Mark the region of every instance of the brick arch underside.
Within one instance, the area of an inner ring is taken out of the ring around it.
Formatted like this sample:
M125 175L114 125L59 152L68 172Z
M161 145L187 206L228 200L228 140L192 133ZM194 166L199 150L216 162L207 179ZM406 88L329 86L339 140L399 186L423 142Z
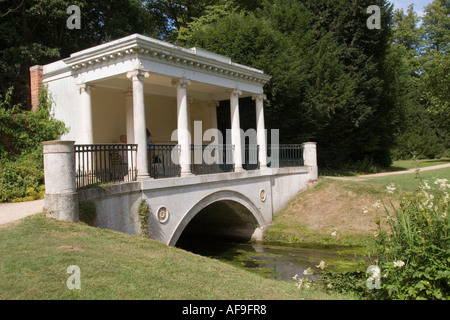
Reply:
M195 239L195 241L205 241L212 239L231 241L250 241L256 228L265 226L263 220L259 211L249 199L240 194L232 192L224 192L211 195L203 199L188 212L175 231L171 239L170 244L174 246L179 246L184 241L189 241L189 239Z

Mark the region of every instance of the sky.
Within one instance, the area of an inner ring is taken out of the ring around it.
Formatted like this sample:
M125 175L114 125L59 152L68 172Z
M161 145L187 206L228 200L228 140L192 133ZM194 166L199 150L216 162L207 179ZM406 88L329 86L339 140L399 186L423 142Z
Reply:
M419 16L422 16L424 12L424 7L432 2L432 0L390 0L390 2L394 4L394 9L403 9L406 13L406 11L408 7L411 3L414 3L414 9Z

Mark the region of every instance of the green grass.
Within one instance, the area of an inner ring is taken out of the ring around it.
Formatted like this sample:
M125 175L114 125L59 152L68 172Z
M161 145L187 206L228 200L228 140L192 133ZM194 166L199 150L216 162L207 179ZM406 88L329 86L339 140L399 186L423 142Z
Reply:
M384 187L384 188L392 183L396 186L399 192L405 191L406 192L411 192L417 189L420 183L420 180L428 180L430 184L438 178L446 178L450 180L450 167L447 168L420 172L418 174L414 173L402 174L385 176L366 178L363 184L367 184L371 185L375 187Z
M401 171L418 168L422 168L432 166L450 163L450 159L425 159L423 160L400 160L394 161L392 165L388 168L386 168L386 171L390 172L395 171Z
M388 167L380 167L373 165L354 164L345 166L340 169L335 169L325 168L319 167L319 174L322 176L335 176L339 177L361 175L378 173L387 172L392 172L405 171L410 169L421 168L438 165L450 163L450 158L444 158L442 159L432 159L412 160L414 159L406 160L402 160L394 161L392 165Z
M446 178L450 180L450 168L441 169L408 174L400 174L366 178L362 181L358 176L349 180L339 180L331 178L322 178L322 182L314 188L304 191L292 200L290 204L274 217L272 224L268 230L266 236L266 241L282 242L300 246L312 244L362 247L366 246L369 240L373 238L373 230L363 231L358 228L356 224L352 225L352 221L356 221L363 216L363 207L372 209L374 203L379 200L388 205L392 199L394 204L398 205L403 197L411 193L419 187L421 180L428 180L430 184L434 182L436 178ZM361 223L375 227L375 217L367 216ZM392 182L396 188L393 194L389 194L387 188ZM334 237L330 236L334 226L340 236ZM318 229L317 224L324 220L328 223Z
M39 215L25 219L16 225L0 228L0 299L152 299L159 300L200 299L223 300L246 299L345 299L350 297L335 294L331 295L318 289L298 290L294 283L271 280L218 261L186 252L143 237L128 235L114 231L90 227L82 223L66 223ZM78 265L81 271L81 290L68 290L66 283L70 275L65 272L70 265Z

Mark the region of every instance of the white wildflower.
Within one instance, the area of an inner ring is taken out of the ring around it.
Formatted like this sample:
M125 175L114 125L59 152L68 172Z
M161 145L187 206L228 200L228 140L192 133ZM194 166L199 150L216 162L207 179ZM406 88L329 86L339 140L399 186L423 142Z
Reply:
M362 209L363 209L363 213L366 214L370 211L368 209L365 205Z
M450 184L447 184L448 180L446 179L439 179L439 178L434 181L434 184L439 185L439 187L441 191L445 191L448 188L450 188Z
M381 207L381 200L377 200L373 205L374 208L377 209Z
M296 285L298 289L302 288L303 285L306 289L310 288L310 284L308 280L309 279L304 278L300 278L299 280L298 278Z
M310 275L314 274L314 272L310 267L308 268L307 269L303 271L303 275Z
M336 230L332 232L331 235L332 237L336 237L337 235L337 231Z
M394 191L396 190L395 185L394 183L391 183L390 186L386 186L386 188L388 191L388 193L393 194Z
M334 287L330 282L327 286L328 289L332 289Z
M323 271L326 267L326 263L324 261L320 261L319 265L318 265L315 267L322 269Z
M299 290L301 288L303 284L304 278L300 278L302 279L299 279L296 285Z
M298 281L298 274L297 274L293 277L292 278L293 280Z
M394 261L394 267L396 267L400 268L404 266L406 264L402 261L401 260L397 261Z

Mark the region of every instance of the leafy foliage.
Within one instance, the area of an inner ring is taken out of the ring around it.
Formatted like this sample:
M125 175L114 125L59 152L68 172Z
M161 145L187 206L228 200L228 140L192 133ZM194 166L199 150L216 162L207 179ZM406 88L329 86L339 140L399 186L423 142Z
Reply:
M349 161L362 161L369 157L377 164L386 165L390 163L389 150L394 130L399 121L393 116L397 110L396 98L389 95L391 73L385 58L389 43L391 10L385 1L377 1L382 8L384 25L380 31L368 30L365 23L367 17L366 8L373 2L363 1L356 6L349 2L323 1L303 1L275 0L264 1L259 8L251 12L229 3L209 7L201 18L195 19L179 32L178 41L185 46L197 46L229 56L236 62L262 69L273 77L265 89L268 96L266 111L267 128L280 129L281 143L291 143L305 141L318 141L320 165L339 166Z
M149 235L149 219L150 209L147 202L143 199L142 199L139 205L138 209L138 213L140 225L140 235L146 237L150 236Z
M38 108L35 112L29 111L23 111L19 105L14 105L10 107L11 102L12 88L8 93L4 99L0 95L0 202L5 202L16 201L20 199L25 200L40 198L43 193L42 184L44 183L43 166L43 151L41 143L44 141L55 140L66 131L65 125L60 121L53 118L51 114L51 100L45 86L40 92Z
M321 284L330 289L340 292L354 292L364 299L389 299L412 300L416 299L439 300L450 300L450 239L449 235L450 227L449 215L450 185L447 179L436 179L431 185L425 180L414 194L402 201L399 207L382 205L381 202L374 203L374 207L378 214L377 222L378 228L372 242L368 246L367 262L377 269L376 273L354 272L339 274L325 271L321 276ZM369 286L375 279L379 282L379 286ZM394 185L386 187L391 193L395 191Z
M67 56L74 52L134 33L138 33L188 46L197 46L231 57L233 61L258 68L273 76L265 88L268 98L266 102L266 128L280 130L281 143L318 142L318 164L322 167L333 167L370 162L376 167L389 165L392 158L411 158L411 148L422 153L420 157L437 157L450 151L448 46L450 34L448 0L435 0L426 8L422 24L412 5L406 13L400 11L392 12L392 4L386 0L338 1L330 0L268 0L246 1L205 0L193 1L169 0L119 0L107 1L16 0L0 2L0 92L8 96L8 88L14 85L15 89L4 109L20 104L22 109L30 109L29 67L36 64L45 64ZM69 5L77 5L81 8L82 29L70 30L65 26L68 15L66 10ZM369 30L366 25L368 5L378 5L381 10L381 30ZM242 112L242 128L254 127L254 114ZM226 112L219 108L219 120L224 128L229 126ZM242 99L243 110L247 109L253 102ZM426 145L422 151L417 148Z
M380 258L379 264L381 271L381 289L374 292L375 296L379 298L400 299L450 299L450 244L449 197L450 185L447 179L437 179L430 185L424 180L419 190L410 198L402 202L399 208L385 207L385 220L380 220L378 233L375 239L373 253ZM382 227L383 221L387 224L387 229Z
M402 102L406 120L396 135L396 145L392 153L396 159L406 159L411 158L411 151L415 152L421 157L431 158L445 156L450 148L450 121L448 115L450 111L449 71L448 42L450 35L450 7L448 1L435 0L425 7L425 14L419 28L420 19L414 11L413 5L410 6L405 14L402 9L395 12L395 23L393 27L394 39L392 47L402 58L399 70L403 75L404 88L408 88L408 92L402 93Z

